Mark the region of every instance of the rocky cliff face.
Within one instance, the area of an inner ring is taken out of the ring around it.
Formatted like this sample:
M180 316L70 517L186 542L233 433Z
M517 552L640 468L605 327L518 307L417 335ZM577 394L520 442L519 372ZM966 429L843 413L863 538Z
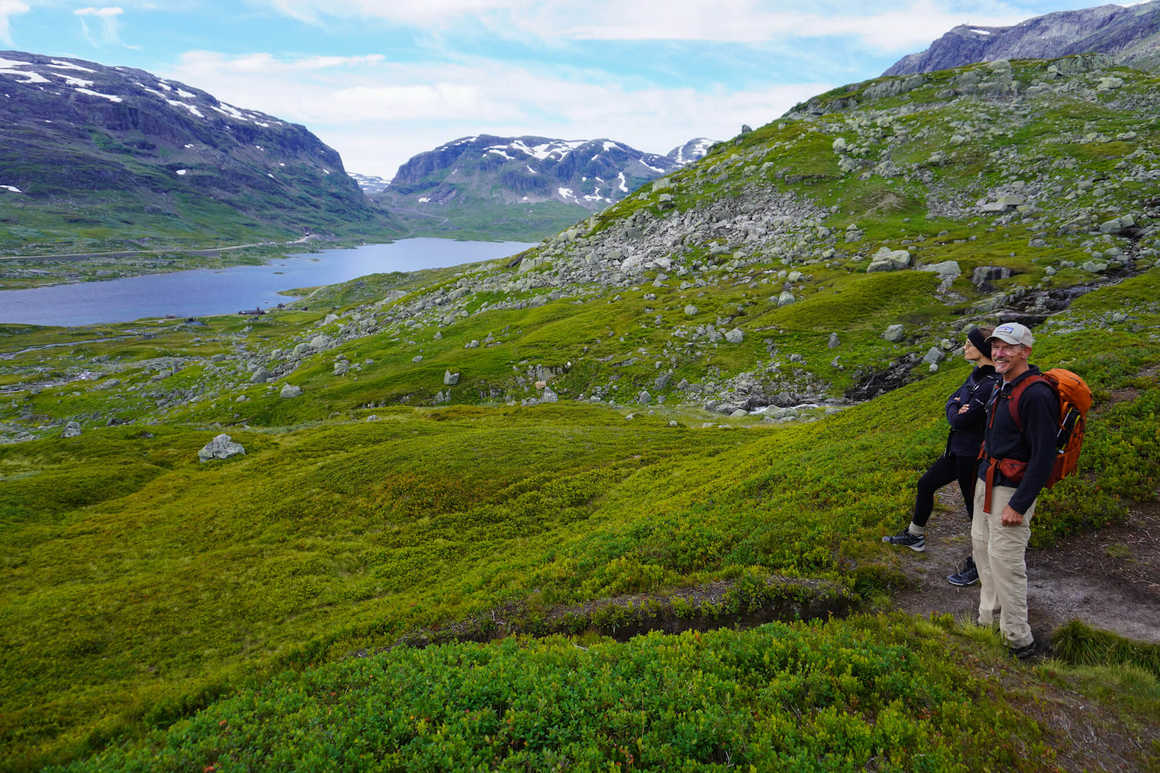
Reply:
M303 127L263 113L230 105L199 89L134 69L5 50L0 55L0 183L24 207L50 206L66 198L75 204L117 197L122 210L155 210L158 215L184 219L190 210L201 210L207 218L238 218L259 227L297 231L323 230L343 221L377 217L357 185L345 172L339 155Z
M957 26L938 39L924 52L908 55L886 70L884 75L903 75L947 69L973 63L1003 59L1050 58L1093 52L1113 55L1117 63L1144 68L1155 67L1160 58L1160 1L1155 1L1127 8L1116 5L1107 5L1081 10L1054 13L1034 18L1011 27Z

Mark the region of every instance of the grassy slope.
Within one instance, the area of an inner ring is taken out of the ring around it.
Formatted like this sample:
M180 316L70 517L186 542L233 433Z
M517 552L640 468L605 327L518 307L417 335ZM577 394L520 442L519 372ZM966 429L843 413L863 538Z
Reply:
M4 575L4 671L21 677L5 681L6 746L20 755L71 753L116 733L163 725L244 680L280 667L325 661L388 644L410 629L456 620L516 600L541 610L556 604L768 572L831 578L867 594L882 586L894 559L876 537L895 525L915 476L943 441L938 406L963 373L953 370L816 423L747 431L675 428L646 414L629 421L606 409L567 404L531 408L378 409L376 422L338 422L293 430L233 432L248 447L246 457L212 465L198 465L194 452L213 432L188 428L109 428L68 441L46 440L1 448ZM1088 376L1099 394L1133 385L1143 393L1106 411L1093 426L1084 462L1099 475L1072 483L1036 518L1039 537L1090 526L1118 506L1108 495L1147 496L1160 478L1155 417L1160 391L1141 371L1160 356L1155 343L1112 325L1100 338L1107 344L1090 353L1088 332L1045 338L1042 361L1066 363ZM1155 326L1155 272L1081 299L1073 313L1100 318L1107 309L1133 309L1131 326Z
M6 767L85 755L120 737L145 745L82 765L147 768L155 754L176 767L320 760L359 750L334 738L372 737L385 766L506 765L629 761L669 767L731 763L862 767L868 760L907 769L1051 764L1051 737L1025 721L1026 703L1015 690L982 683L1001 658L996 637L946 624L880 619L633 642L537 643L434 648L341 662L348 654L388 646L409 632L516 604L533 630L554 605L726 580L752 589L772 574L828 579L867 600L890 588L896 557L877 540L906 511L913 481L945 440L941 402L966 374L961 362L880 398L810 424L723 429L685 406L638 408L634 414L570 402L526 408L496 405L492 390L513 401L538 392L512 380L533 365L573 366L552 385L565 398L603 387L624 403L654 383L660 358L682 379L714 378L770 362L767 338L840 393L858 371L950 336L983 295L961 278L961 304L938 302L928 273L864 274L864 267L814 263L798 304L772 308L761 280L783 265L772 259L741 271L710 270L706 287L612 288L523 310L488 311L442 327L396 325L305 361L287 380L306 387L305 398L280 399L275 386L247 386L239 404L229 358L239 349L285 349L319 332L336 332L317 308L254 320L219 317L198 328L165 321L78 331L5 329L5 349L65 341L74 345L0 360L0 385L73 378L82 367L110 368L96 381L73 381L0 401L0 420L32 429L80 417L86 434L0 446L0 616L4 683L0 697ZM1102 402L1084 453L1085 475L1053 490L1034 522L1037 542L1091 528L1123 513L1125 501L1153 497L1160 474L1156 414L1160 269L1079 298L1069 312L1038 331L1035 361L1079 370ZM1044 283L1044 263L1026 259L1027 230L916 218L914 205L865 214L889 198L880 178L838 180L829 141L792 125L761 128L706 162L735 164L735 176L684 201L738 194L761 167L750 154L760 147L814 181L786 183L841 198L833 226L843 230L843 207L857 208L868 252L886 237L925 235L922 260L959 259L966 270L993 262L1027 272L1000 285L1007 290ZM748 333L742 345L673 349L666 331L674 325L718 324L725 317ZM415 290L410 278L381 277L323 294L344 315L378 289ZM201 466L194 455L222 424L248 448L245 458ZM446 369L463 372L449 408L406 408L433 400ZM417 672L448 689L439 706L407 690ZM1146 717L1156 701L1154 680L1135 703L1112 703L1129 715ZM884 342L880 330L901 318L919 332L901 345ZM648 191L613 208L600 227L649 204ZM1095 694L1088 677L1063 669L1051 679ZM845 370L830 366L829 331L840 331ZM594 675L588 695L569 693L572 670ZM646 695L649 702L624 715L612 695ZM769 680L752 659L789 653ZM338 357L367 366L345 378L332 375ZM98 428L110 414L137 420L135 426ZM545 706L573 711L565 731ZM663 662L679 677L665 681L647 662ZM1050 280L1059 286L1084 279L1063 269ZM802 139L802 155L769 145ZM208 712L166 730L173 721L209 704ZM453 287L454 273L440 272L430 282ZM624 676L607 674L615 662L634 664ZM492 332L499 344L464 349ZM1109 405L1112 392L1136 397ZM1081 251L1061 238L1064 256ZM388 712L375 696L394 696Z

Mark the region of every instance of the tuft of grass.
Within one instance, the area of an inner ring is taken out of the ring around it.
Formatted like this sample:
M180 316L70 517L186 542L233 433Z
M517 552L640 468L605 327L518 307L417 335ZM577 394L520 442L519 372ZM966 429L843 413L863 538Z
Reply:
M1091 627L1078 620L1073 620L1056 631L1052 638L1052 650L1054 656L1070 664L1092 666L1122 665L1142 669L1160 678L1160 645L1131 640L1112 633Z

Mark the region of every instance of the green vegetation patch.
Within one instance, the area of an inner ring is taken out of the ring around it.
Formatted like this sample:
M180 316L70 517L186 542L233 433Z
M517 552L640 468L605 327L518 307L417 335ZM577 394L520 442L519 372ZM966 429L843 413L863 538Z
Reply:
M964 641L935 626L898 616L808 625L769 625L755 630L644 636L621 644L598 639L583 646L569 639L509 640L494 645L460 644L419 650L405 649L280 677L222 701L137 748L113 751L71 766L69 770L207 769L474 770L635 768L677 770L734 768L821 771L876 769L942 771L1002 769L1037 771L1054 756L1034 722L1002 704L960 651Z

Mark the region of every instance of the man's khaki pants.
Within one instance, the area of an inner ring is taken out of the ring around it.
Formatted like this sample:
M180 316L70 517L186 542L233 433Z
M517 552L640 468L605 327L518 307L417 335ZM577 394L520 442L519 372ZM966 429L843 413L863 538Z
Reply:
M1025 552L1030 536L1030 522L1035 509L1035 501L1023 515L1022 525L1006 526L1001 523L1001 514L1015 491L1013 487L993 486L990 513L984 512L986 485L979 479L976 486L971 534L974 560L978 571L980 582L979 625L991 626L996 611L1000 611L1000 631L1009 646L1016 648L1032 644L1033 638L1028 622L1027 579Z

